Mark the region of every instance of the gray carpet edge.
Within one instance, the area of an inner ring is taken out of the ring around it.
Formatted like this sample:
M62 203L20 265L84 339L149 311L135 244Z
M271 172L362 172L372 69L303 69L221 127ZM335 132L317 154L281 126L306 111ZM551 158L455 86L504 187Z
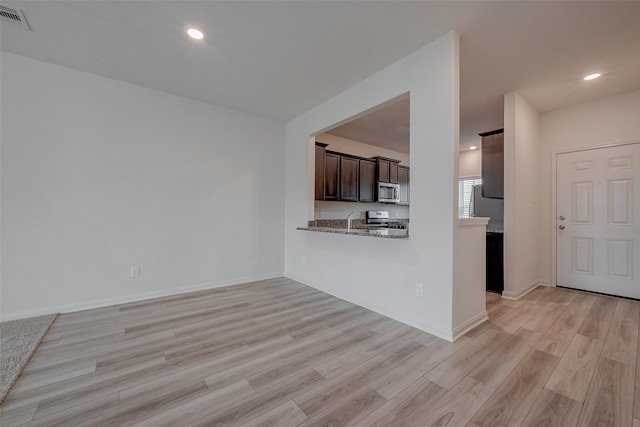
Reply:
M0 371L2 375L0 379L0 405L2 404L13 386L37 349L56 319L58 314L54 314L10 321L0 323Z

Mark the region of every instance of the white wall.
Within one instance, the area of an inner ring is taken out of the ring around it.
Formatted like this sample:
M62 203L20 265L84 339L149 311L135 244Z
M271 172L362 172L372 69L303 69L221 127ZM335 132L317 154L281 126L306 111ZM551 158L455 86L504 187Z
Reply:
M539 148L539 113L518 93L513 92L505 95L504 142L504 163L505 167L504 178L504 297L517 298L533 287L538 284L538 212L537 205L539 172L536 160Z
M406 166L410 166L410 155L396 151L382 148L360 142L324 133L316 136L316 141L328 144L327 150L339 152L367 158L378 156L381 156L399 160L401 165Z
M459 134L459 94L458 90L459 54L458 34L449 33L290 122L286 126L285 274L294 279L448 339L453 337L453 309L454 231L458 228L457 209L457 193ZM411 97L410 132L411 174L410 216L412 221L409 239L379 239L335 234L315 233L295 230L313 216L313 136L363 111L408 92ZM424 283L425 298L415 297L415 283Z
M552 175L551 164L556 152L577 149L595 147L611 144L640 141L640 90L627 93L591 102L543 113L540 118L540 147L538 157L539 178L538 193L539 204L538 209L540 232L538 236L539 256L539 265L538 274L541 282L555 284L552 268L554 261L551 235L555 232L555 224L552 220L555 214L551 211L552 185Z
M455 256L456 266L454 270L453 307L453 335L457 338L488 318L486 307L486 230L489 218L476 217L460 219L456 235Z
M139 298L281 275L283 271L284 145L284 124L2 52L2 112L1 305L3 319L24 317L41 313L71 310ZM130 279L129 267L135 265L141 266L141 278Z
M459 153L459 177L462 178L477 177L481 176L481 149L471 150L464 151Z

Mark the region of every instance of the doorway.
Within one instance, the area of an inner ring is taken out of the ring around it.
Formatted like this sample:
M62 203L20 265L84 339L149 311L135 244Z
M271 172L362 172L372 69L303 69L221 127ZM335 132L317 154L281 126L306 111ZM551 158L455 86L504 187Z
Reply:
M629 144L556 154L556 213L555 220L557 285L583 290L640 299L640 143Z

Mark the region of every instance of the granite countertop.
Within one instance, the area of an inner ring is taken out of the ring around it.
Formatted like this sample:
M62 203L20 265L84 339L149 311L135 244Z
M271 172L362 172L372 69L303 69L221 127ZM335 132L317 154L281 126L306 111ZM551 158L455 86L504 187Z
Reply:
M318 219L309 221L307 227L298 227L297 230L342 234L380 238L401 239L408 238L408 229L395 229L381 228L379 225L367 224L362 219L354 218L352 222L352 227L350 231L347 230L347 219ZM408 225L409 219L394 219L393 222L402 222Z
M350 235L392 239L404 239L409 237L408 233L408 229L385 229L366 227L358 228L360 227L354 227L349 231L345 228L344 228L309 226L307 227L298 227L297 230L318 232Z

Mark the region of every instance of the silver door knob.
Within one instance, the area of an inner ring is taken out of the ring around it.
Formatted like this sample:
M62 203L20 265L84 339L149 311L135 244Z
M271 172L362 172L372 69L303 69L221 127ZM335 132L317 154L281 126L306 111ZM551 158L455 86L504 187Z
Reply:
M559 219L561 220L565 220L565 216L560 216Z
M564 230L565 228L565 226L564 225L560 225L559 228L560 230Z

